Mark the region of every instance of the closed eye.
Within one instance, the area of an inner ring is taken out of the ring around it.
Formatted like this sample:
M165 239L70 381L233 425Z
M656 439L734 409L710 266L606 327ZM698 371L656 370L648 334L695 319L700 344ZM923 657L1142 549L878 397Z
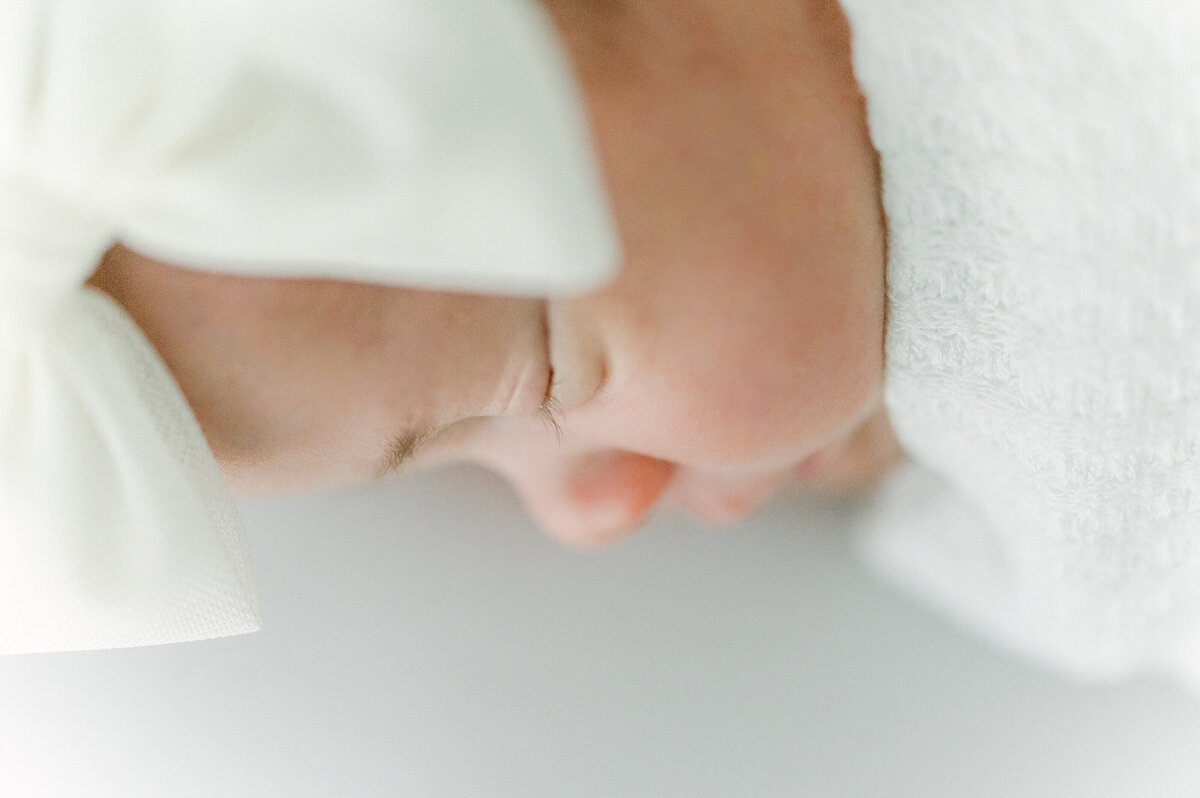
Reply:
M434 427L423 427L405 431L394 438L387 446L383 457L377 468L377 477L382 477L397 471L408 461L412 459L420 445L438 432L442 428Z
M382 477L399 470L408 462L413 459L423 444L436 437L453 424L436 426L426 425L412 428L398 434L385 446L383 455L376 469L377 476ZM558 384L552 364L548 370L548 375L543 399L535 413L553 432L557 443L561 446L564 430L562 423L562 406L556 395ZM542 317L543 339L549 361L550 335L547 314L543 311Z

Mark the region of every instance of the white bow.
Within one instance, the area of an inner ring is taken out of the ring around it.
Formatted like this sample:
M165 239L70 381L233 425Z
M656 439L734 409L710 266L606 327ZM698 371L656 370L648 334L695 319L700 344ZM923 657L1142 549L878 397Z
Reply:
M114 241L167 260L248 274L345 279L441 288L545 294L584 290L612 276L618 249L574 88L550 30L534 5L520 0L353 0L274 3L267 0L213 0L204 4L133 0L5 0L0 16L0 653L141 645L237 634L258 628L254 584L237 510L184 398L160 359L125 313L105 296L81 286Z

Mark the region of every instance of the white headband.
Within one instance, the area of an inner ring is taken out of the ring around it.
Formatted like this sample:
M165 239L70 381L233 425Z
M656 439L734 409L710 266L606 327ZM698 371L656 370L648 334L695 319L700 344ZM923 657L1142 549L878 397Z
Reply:
M115 240L161 259L247 274L351 279L435 288L546 294L585 290L610 278L618 257L615 238L570 73L541 10L527 0L220 0L177 4L168 0L5 0L0 9L0 653L131 646L215 637L254 630L258 624L254 584L236 508L185 400L154 350L119 306L82 284Z

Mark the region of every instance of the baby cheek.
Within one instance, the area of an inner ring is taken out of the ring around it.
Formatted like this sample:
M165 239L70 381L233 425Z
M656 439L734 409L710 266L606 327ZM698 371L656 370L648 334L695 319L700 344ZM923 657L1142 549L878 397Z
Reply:
M709 462L715 465L737 465L754 463L773 456L778 448L795 444L794 438L804 436L804 430L796 428L796 415L788 396L793 395L779 374L763 374L751 369L728 376L711 387L705 395L710 403L707 421L696 433L708 437L711 451Z
M652 390L635 392L611 410L609 429L627 430L628 439L621 442L630 449L683 464L721 467L756 463L775 456L778 448L787 442L781 435L795 435L793 414L787 407L786 390L778 384L777 375L751 370L706 370L687 369L671 378L657 381Z

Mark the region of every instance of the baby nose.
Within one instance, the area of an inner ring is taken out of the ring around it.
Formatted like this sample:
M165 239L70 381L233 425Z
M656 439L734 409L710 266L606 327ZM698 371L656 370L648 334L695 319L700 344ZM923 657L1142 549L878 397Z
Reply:
M530 499L531 508L550 534L573 545L592 546L612 542L636 528L643 520L670 483L675 467L673 463L627 452L605 451L583 456L571 462L558 487L548 489L549 494Z

